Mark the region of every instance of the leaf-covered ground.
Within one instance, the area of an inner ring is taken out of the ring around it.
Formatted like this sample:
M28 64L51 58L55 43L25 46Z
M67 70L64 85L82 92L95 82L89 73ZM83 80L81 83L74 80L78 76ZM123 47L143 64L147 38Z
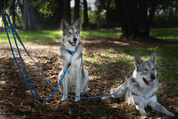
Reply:
M81 119L85 118L92 119L118 119L139 118L140 114L134 107L126 104L123 99L112 99L104 101L100 99L92 99L86 100L82 99L77 104L71 96L66 102L61 102L62 95L58 93L54 94L50 101L46 102L43 104L36 100L30 92L22 78L13 58L10 48L8 44L4 44L0 46L0 118L4 119L8 118L9 119L40 119L38 118L47 119ZM147 40L141 40L129 41L128 39L116 38L94 39L82 39L83 49L83 66L89 73L89 87L94 91L86 93L86 97L108 94L110 89L114 85L121 85L127 77L131 76L134 69L133 64L133 50L140 55L145 57L141 57L147 59L153 50L142 51L138 47L142 48L149 47L159 47L163 46L167 47L177 44L178 42L169 40L165 41L154 39L146 41ZM27 49L39 67L46 77L52 84L55 88L57 85L57 77L62 68L59 47L60 49L60 42L55 45L35 44L29 43L25 45ZM159 73L160 80L159 89L157 94L159 102L178 117L178 91L177 84L173 82L166 82L167 79L161 77L162 74ZM30 59L20 46L21 53L27 68L29 74L40 96L47 99L51 94L53 90L42 77L35 67ZM146 111L148 115L147 118L169 119L169 117L155 111L148 107ZM158 71L162 72L167 71L169 67L173 67L176 72L177 66L168 65L167 68L164 62L159 62ZM26 75L16 49L14 50L23 73L29 84L30 83ZM178 59L177 55L175 58L172 54L172 57L176 62ZM176 52L178 51L178 47L175 47ZM168 90L173 87L175 87L171 90Z

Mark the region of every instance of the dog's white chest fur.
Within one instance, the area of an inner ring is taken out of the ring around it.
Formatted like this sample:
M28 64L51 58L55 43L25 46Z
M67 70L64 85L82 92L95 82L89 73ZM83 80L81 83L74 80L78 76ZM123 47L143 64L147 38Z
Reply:
M78 56L79 58L79 53L75 53L75 54L71 59L71 66L69 68L69 72L68 70L69 74L69 80L75 80L76 78L76 73L77 69L80 70L82 70L81 66L82 60L81 56L79 59Z
M157 99L156 95L153 96L147 99L147 98L135 95L133 95L130 91L129 94L130 92L130 97L127 98L127 100L128 104L137 105L143 105L145 107L149 106L149 104L153 103L151 102L156 102L157 100Z

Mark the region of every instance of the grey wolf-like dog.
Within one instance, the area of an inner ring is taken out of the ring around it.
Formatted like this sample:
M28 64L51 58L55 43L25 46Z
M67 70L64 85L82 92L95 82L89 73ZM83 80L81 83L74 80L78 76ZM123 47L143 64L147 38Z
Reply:
M157 79L157 74L156 65L157 55L155 52L150 58L150 59L145 61L141 59L139 55L135 55L134 58L134 63L135 69L132 76L125 82L123 84L116 88L111 88L110 93L115 93L120 92L120 91L128 86L128 88L122 92L118 94L108 97L103 97L102 100L104 100L111 97L116 98L125 98L125 101L129 104L134 105L139 112L140 112L141 116L146 116L147 114L145 110L145 107L149 106L153 109L167 115L171 117L174 117L175 115L167 110L165 107L158 103L156 94L159 85Z
M81 93L84 94L89 90L88 85L89 80L88 76L88 72L85 70L83 70L82 57L82 46L80 40L81 39L80 35L80 31L82 27L82 23L81 19L78 19L73 26L69 26L69 25L66 21L62 19L61 22L61 28L63 33L62 38L62 43L60 48L62 63L62 70L59 74L59 77L58 82L59 82L68 66L68 63L71 62L71 64L61 83L59 87L59 89L63 94L61 101L66 101L68 97L67 95L69 92L74 93L75 93L75 96L80 96ZM75 97L75 101L80 101L80 97ZM76 52L73 54L71 54L71 51L75 51L76 47L77 48Z

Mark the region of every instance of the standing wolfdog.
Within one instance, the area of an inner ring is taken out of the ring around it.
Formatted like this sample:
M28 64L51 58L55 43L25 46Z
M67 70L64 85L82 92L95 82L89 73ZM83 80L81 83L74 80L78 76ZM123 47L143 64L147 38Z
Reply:
M157 75L156 64L157 57L156 53L154 53L149 60L145 61L140 58L140 56L136 55L135 54L134 61L135 69L132 76L125 82L120 86L117 88L112 88L110 92L111 93L115 93L120 92L120 91L128 86L128 88L122 92L116 95L108 97L103 97L102 100L104 100L111 97L116 98L125 98L125 101L129 103L128 104L134 105L139 111L142 116L143 116L147 115L145 111L145 107L150 106L155 110L172 117L176 116L175 115L167 110L165 107L158 103L156 94L158 87Z
M88 80L89 82L88 76L88 72L85 70L83 70L82 57L82 46L80 40L81 39L80 35L80 31L82 26L82 22L81 19L78 19L73 26L69 26L67 22L66 21L62 19L61 23L61 27L63 32L62 39L62 43L60 48L62 63L62 70L59 74L59 77L58 82L59 82L68 66L70 67L69 68L63 79L61 85L60 83L59 89L63 94L61 101L66 101L68 97L67 95L69 91L76 94L76 96L80 96L80 93L84 94L85 93L89 90L88 85ZM75 101L80 101L80 97L75 97ZM69 62L71 62L71 65L69 66ZM72 52L76 51L75 50L77 51L73 54Z

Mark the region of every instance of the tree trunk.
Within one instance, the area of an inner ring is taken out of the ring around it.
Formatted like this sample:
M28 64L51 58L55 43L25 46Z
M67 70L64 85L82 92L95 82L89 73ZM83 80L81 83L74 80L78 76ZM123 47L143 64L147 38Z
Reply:
M79 14L80 10L80 0L75 0L75 4L74 11L73 23L75 23L76 20L80 18Z
M147 2L149 1L141 0L115 0L115 4L117 13L117 15L120 20L123 35L124 39L125 37L129 38L129 37L133 39L136 37L143 37L141 38L147 37L151 37L149 36L151 24L153 20L154 17L154 13L156 9L157 1L159 0L152 0L152 4L153 3L151 7L149 18L147 18Z
M34 31L35 29L34 25L35 27L34 22L34 7L31 5L30 5L32 2L32 0L28 0L30 1L30 3L28 7L28 11L27 15L28 13L28 18L29 22L28 23L29 31Z
M13 17L13 25L16 26L15 23L15 0L13 0L12 6L12 10L13 14L12 13Z
M123 37L127 37L128 30L127 29L127 25L125 17L125 13L123 7L122 8L123 4L123 0L115 0L116 10L118 18L119 20L120 18L120 20L122 31L123 35L122 33Z
M63 19L65 19L70 26L71 24L71 13L70 0L64 0L63 3L64 3L63 6Z
M107 3L106 16L106 22L111 21L110 12L110 5L111 1L108 1Z
M11 5L10 6L10 13L12 16L12 22L14 26L16 26L15 23L15 0L13 0Z
M34 7L30 5L32 2L32 0L24 0L24 18L23 27L24 31L34 31L35 29L35 28L34 25L35 27L34 22Z
M26 0L24 0L24 13L23 17L24 15L23 25L23 29L24 31L28 31L28 19L27 10L28 8L27 7L28 1Z
M137 17L138 19L138 14L137 3L136 2L132 0L133 1L130 1L129 7L130 5L129 9L130 13L130 21L128 22L132 23L130 27L130 35L132 39L134 39L136 34L136 27L138 23L137 20L138 20ZM134 11L135 14L133 14Z
M83 0L84 4L84 24L87 24L89 22L88 17L88 12L87 1L85 0Z
M147 30L146 32L149 34L147 35L149 35L152 23L154 16L154 12L155 14L156 7L158 3L158 0L152 0L152 4L149 16L148 21L147 27L148 25Z

